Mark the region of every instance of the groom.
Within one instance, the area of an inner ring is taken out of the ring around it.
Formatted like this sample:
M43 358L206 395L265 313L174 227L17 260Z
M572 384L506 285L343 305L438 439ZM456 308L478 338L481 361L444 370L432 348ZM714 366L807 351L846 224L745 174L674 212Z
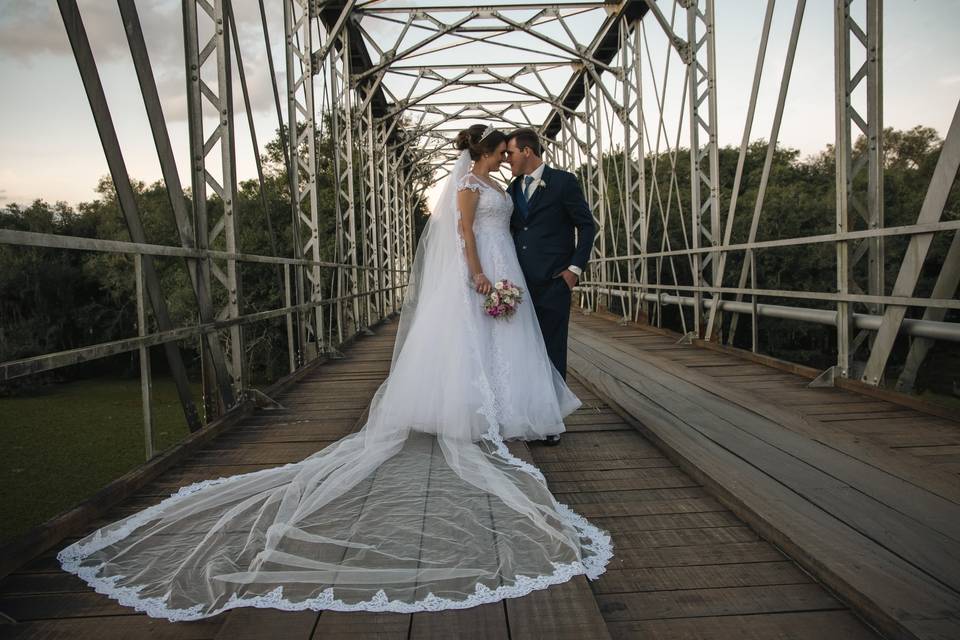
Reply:
M595 223L576 177L571 173L549 167L541 160L542 150L537 133L533 129L523 128L508 134L506 153L514 178L508 189L514 203L511 226L520 265L526 280L550 359L562 376L566 378L567 337L572 291L588 261L595 234ZM546 444L557 444L560 436L549 436Z

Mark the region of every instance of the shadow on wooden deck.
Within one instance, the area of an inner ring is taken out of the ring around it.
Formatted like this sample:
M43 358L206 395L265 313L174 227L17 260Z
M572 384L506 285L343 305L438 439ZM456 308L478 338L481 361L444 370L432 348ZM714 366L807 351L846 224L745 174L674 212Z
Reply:
M238 609L198 622L174 623L149 618L92 591L77 578L58 569L55 552L78 537L67 538L0 581L0 611L17 620L19 624L0 624L0 638L161 638L180 639L459 638L561 639L620 638L843 638L850 640L878 637L850 609L756 531L773 540L762 521L748 525L729 508L742 512L736 502L727 500L722 487L690 466L671 449L667 456L637 429L639 422L624 413L625 402L616 411L591 389L605 385L583 365L586 337L602 345L627 344L616 339L618 332L644 339L640 328L625 329L597 318L575 317L570 352L577 373L569 382L585 405L567 420L568 431L558 448L512 443L511 450L542 467L557 498L612 533L616 554L606 575L589 585L584 577L519 598L465 610L407 615ZM365 407L388 372L396 322L381 325L373 336L361 338L345 350L346 359L321 365L277 397L287 409L258 411L222 433L89 525L83 533L161 500L186 483L298 461L362 425ZM759 374L767 383L778 376L765 370ZM689 357L705 352L685 346Z

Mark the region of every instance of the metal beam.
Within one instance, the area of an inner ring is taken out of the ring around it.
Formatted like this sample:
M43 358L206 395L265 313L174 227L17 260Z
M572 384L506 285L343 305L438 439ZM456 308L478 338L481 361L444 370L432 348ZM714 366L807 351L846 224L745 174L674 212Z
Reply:
M131 238L135 242L145 242L146 238L122 153L97 68L79 10L75 0L57 0L60 11L95 121L123 215ZM190 390L185 368L178 346L173 343L165 343L164 348L189 430L196 431L202 427ZM162 330L168 330L173 328L152 257L145 256L143 262L143 272L147 293L158 327Z
M714 28L714 0L696 0L687 3L687 25L690 50L687 63L689 134L690 138L691 230L694 249L699 247L702 239L715 248L719 245L720 223L719 166L716 100L716 62ZM693 271L695 282L714 282L719 253L711 253L701 259L700 254L693 254ZM694 332L701 335L701 305L694 306ZM705 227L703 219L709 213L709 232ZM701 148L701 133L707 136L706 144ZM702 197L702 186L707 190L706 198ZM712 335L702 336L711 341ZM710 276L705 272L710 266Z
M299 228L295 246L298 255L308 256L315 261L319 261L319 207L317 189L316 119L312 52L313 32L312 26L313 14L310 0L283 0L286 44L286 67L288 118L288 136L293 174L292 185L295 190L291 195ZM304 300L302 275L305 275L310 287L309 298L315 304L323 299L321 270L316 267L298 271L298 290ZM318 354L324 352L324 319L319 307L314 307L312 318L302 324L313 334Z
M928 189L918 216L918 224L939 221L960 167L960 102L958 104L944 142ZM906 306L890 305L884 311L882 324L877 334L861 380L867 384L879 386L894 343L906 314ZM932 233L912 236L901 264L900 270L892 292L894 296L909 296L914 292L933 237ZM948 265L951 270L956 265Z

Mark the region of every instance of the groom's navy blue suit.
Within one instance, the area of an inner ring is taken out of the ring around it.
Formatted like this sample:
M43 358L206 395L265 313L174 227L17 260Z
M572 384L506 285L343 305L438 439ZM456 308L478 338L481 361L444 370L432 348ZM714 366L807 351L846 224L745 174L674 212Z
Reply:
M528 202L522 191L522 176L513 180L508 189L514 203L511 227L521 268L523 272L551 361L565 379L566 373L567 338L572 291L559 274L572 264L584 270L589 259L595 233L595 224L576 177L571 173L544 166L539 187L532 193Z

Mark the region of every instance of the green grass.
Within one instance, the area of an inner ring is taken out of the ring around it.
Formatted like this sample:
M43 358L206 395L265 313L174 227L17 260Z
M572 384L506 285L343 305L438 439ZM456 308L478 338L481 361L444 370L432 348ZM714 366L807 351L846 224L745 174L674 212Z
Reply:
M145 454L139 379L101 378L62 384L20 397L0 399L0 544L7 542L48 519L75 506L113 480L145 462ZM172 379L156 378L153 385L154 429L157 450L162 450L183 439L188 431ZM192 385L194 399L200 398L200 385Z

